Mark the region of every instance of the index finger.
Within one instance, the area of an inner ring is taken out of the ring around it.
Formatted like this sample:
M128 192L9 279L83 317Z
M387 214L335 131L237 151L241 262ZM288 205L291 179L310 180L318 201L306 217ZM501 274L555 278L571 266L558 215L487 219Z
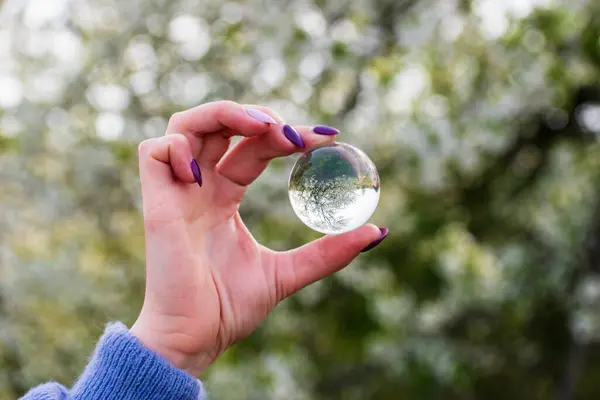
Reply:
M173 114L169 121L167 129L167 133L190 133L201 136L205 134L214 133L229 129L238 132L243 136L254 136L259 135L267 131L269 125L276 124L276 121L268 115L256 109L242 106L242 105L232 101L222 100L203 104L185 111L180 112Z
M270 126L277 123L273 118L258 109L250 107L245 107L233 101L224 100L203 104L188 110L176 113L171 116L167 127L166 134L182 134L187 137L192 148L192 154L198 155L202 142L193 139L206 135L222 132L228 136L233 132L242 136L250 137L260 135L268 131Z

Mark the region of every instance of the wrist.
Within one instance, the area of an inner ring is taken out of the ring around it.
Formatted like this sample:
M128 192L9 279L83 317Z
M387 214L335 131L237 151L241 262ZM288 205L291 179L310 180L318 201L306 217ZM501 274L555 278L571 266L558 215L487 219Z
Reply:
M130 329L130 333L135 337L147 348L167 361L175 367L186 372L190 375L197 378L205 371L212 362L207 352L202 352L186 353L173 344L173 334L167 334L156 331L146 326L138 320Z

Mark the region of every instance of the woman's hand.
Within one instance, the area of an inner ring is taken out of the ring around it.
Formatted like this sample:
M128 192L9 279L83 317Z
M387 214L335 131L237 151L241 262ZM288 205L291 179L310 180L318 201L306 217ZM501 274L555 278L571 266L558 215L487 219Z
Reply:
M369 225L338 236L326 236L295 250L275 252L257 243L242 222L238 210L247 186L261 174L271 159L332 142L336 131L326 127L285 126L270 109L258 107L245 107L233 102L222 101L205 104L172 116L165 136L144 141L139 148L139 153L146 241L146 293L143 308L131 331L140 341L176 366L197 376L232 344L250 334L278 302L307 285L343 268L371 243L380 241L388 231ZM230 138L236 134L244 137L230 150Z

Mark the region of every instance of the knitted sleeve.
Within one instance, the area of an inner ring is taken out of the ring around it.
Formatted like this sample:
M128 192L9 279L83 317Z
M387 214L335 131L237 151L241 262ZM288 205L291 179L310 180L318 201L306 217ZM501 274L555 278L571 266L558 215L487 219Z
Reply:
M163 399L204 400L206 396L201 382L185 372L176 368L167 361L142 345L129 331L122 323L114 323L108 325L104 334L100 340L88 365L73 387L69 390L57 383L52 382L41 385L33 389L24 396L21 400L106 400L110 399L129 400L154 400Z

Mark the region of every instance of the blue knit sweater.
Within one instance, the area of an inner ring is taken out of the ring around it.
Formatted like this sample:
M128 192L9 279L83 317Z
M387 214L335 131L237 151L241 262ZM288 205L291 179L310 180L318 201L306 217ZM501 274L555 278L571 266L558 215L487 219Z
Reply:
M201 382L185 372L176 368L168 362L142 345L129 331L123 324L119 323L109 324L94 353L90 362L81 376L70 390L59 384L53 382L44 384L33 389L20 400L160 400L169 400L173 399L190 400L202 400L206 398Z

